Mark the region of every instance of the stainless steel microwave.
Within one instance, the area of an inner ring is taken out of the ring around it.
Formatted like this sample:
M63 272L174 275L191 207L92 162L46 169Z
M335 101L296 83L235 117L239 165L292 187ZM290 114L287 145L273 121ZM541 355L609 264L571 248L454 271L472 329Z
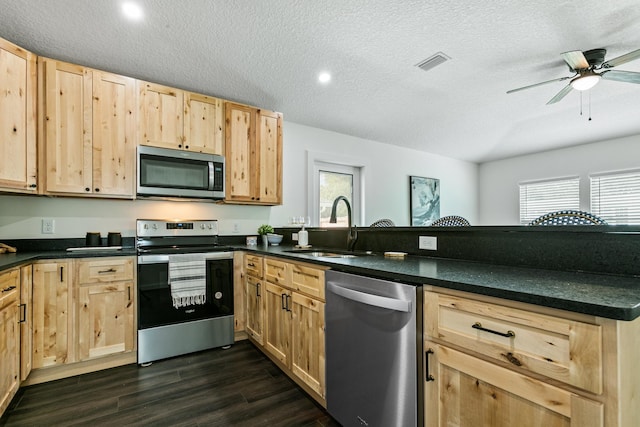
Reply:
M145 146L138 146L137 151L137 196L175 198L206 199L219 200L225 198L225 161L224 156Z

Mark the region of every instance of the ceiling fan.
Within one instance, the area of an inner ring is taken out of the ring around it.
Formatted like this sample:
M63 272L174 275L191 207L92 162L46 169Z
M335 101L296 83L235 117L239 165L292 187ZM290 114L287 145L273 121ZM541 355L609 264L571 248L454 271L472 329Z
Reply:
M614 67L634 60L640 58L640 49L628 53L613 59L605 61L606 49L601 48L584 51L571 51L560 54L567 64L571 72L575 74L514 89L507 91L507 94L535 87L546 84L570 79L569 83L547 102L547 105L555 103L561 100L573 89L581 91L588 90L597 84L601 78L603 79L612 80L630 83L640 84L640 72L610 70Z

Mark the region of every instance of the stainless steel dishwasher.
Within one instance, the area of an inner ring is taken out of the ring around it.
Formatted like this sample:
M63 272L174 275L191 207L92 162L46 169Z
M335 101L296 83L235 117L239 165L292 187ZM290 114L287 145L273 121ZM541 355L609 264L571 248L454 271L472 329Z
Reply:
M325 311L326 333L326 384L327 410L343 427L360 426L406 427L422 425L422 394L418 379L422 371L418 355L422 353L422 316L420 287L333 271L326 271L326 304Z

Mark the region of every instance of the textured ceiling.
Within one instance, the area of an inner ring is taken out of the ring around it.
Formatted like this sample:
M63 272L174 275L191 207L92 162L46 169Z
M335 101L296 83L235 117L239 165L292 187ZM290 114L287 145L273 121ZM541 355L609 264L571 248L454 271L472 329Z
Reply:
M499 0L488 2L426 0L269 0L137 0L146 14L141 22L127 22L120 14L120 0L1 0L0 36L42 55L284 112L284 120L475 162L480 162L640 133L640 85L603 80L584 97L584 114L580 116L580 94L574 91L554 106L545 105L567 82L554 83L507 95L507 90L570 74L559 53L605 47L608 60L640 47L640 9L636 0L531 1ZM427 72L414 66L440 50L452 59ZM317 84L317 74L325 69L333 74L330 85ZM640 59L616 68L640 72ZM593 120L588 121L589 97Z

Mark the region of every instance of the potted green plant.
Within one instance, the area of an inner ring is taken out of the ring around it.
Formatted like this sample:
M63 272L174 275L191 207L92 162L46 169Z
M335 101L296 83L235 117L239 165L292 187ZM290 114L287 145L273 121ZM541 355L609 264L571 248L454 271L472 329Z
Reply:
M265 246L266 245L268 244L267 235L269 233L273 233L274 231L273 227L272 226L267 224L264 224L259 227L257 231L260 236L261 236L262 242Z

